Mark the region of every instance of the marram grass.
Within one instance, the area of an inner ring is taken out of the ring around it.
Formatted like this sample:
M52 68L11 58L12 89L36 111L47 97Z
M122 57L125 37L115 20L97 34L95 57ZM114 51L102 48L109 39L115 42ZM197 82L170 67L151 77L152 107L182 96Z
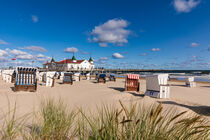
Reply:
M29 129L25 119L21 119L21 121L17 121L14 110L10 119L5 119L7 125L2 126L0 132L1 132L0 139L3 140L20 140L18 139L27 140L70 140L74 139L87 140L208 140L210 136L210 130L209 123L202 116L196 115L186 115L187 112L175 113L171 111L164 111L161 102L158 106L153 105L150 107L143 107L142 105L134 104L129 107L126 106L119 100L120 107L116 107L105 105L98 109L96 113L87 115L82 109L80 109L69 111L66 105L63 104L61 100L57 102L51 99L41 103L41 107L37 117Z

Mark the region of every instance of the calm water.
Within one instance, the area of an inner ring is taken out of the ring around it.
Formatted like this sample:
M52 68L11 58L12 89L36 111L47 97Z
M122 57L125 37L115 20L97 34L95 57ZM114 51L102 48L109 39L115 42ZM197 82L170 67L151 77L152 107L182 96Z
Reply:
M200 82L210 82L210 75L202 74L204 75L200 74L187 74L183 73L179 74L181 73L177 74L173 73L169 73L169 77L172 78L179 80L184 81L185 78L193 76L195 79L195 81ZM140 75L139 73L140 77L146 77L148 75L159 74L157 73L140 73ZM118 77L125 77L125 74L117 74L119 75L115 75Z

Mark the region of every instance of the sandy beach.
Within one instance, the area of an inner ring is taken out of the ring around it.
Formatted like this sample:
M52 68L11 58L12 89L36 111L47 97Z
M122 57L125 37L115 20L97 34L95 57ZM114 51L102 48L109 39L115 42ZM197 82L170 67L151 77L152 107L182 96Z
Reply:
M133 102L141 103L145 105L151 105L155 103L162 102L165 109L175 108L178 112L187 110L188 111L197 113L206 117L210 120L210 101L209 103L210 95L210 83L197 83L197 88L191 88L185 87L184 82L169 82L171 89L170 99L158 99L149 97L144 95L146 88L146 81L143 79L140 80L140 93L134 92L128 92L124 91L124 79L117 79L117 82L107 82L106 84L98 83L94 80L87 81L82 79L80 82L76 82L72 85L65 84L61 84L61 80L56 80L54 87L47 87L42 83L39 82L37 92L13 92L14 85L11 83L7 83L0 79L0 105L1 115L5 114L8 110L9 104L11 109L13 109L16 103L17 113L18 116L23 116L23 114L31 113L36 112L39 108L40 102L46 99L52 98L55 99L62 99L63 102L68 105L69 108L74 109L81 107L85 110L89 110L93 111L99 106L103 104L114 105L119 105L119 99L126 104Z

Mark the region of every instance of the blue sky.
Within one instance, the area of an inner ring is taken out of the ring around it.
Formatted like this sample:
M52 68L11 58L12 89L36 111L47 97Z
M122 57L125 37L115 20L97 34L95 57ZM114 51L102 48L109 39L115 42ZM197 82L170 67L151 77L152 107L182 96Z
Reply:
M32 60L35 61L35 65L40 66L52 57L57 61L72 57L72 52L74 52L77 59L88 59L91 55L95 61L96 66L111 68L132 68L155 69L210 69L210 0L114 0L48 0L0 0L0 62L2 67L12 65L30 65ZM11 58L18 59L12 62Z

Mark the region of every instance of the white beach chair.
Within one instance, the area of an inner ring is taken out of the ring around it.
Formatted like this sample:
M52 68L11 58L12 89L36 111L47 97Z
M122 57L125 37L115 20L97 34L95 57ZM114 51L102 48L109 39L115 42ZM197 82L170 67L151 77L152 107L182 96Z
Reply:
M86 76L86 80L90 80L90 73L87 73Z
M46 72L40 72L38 76L38 79L41 83L43 81L43 77Z
M196 82L194 82L194 77L189 77L185 79L186 85L188 87L192 87L190 88L195 87L196 87Z
M54 81L55 73L57 72L53 71L55 72L47 72L46 75L46 86L49 87L53 87L54 85Z
M8 83L12 83L14 70L5 70L4 73L5 71L4 75L5 74L4 78L6 78L4 80Z
M74 76L74 80L76 81L80 81L80 73L75 73Z
M158 74L160 75L156 75L146 76L146 91L145 95L157 98L169 98L170 96L170 88L168 84L167 85L168 78L168 74Z

